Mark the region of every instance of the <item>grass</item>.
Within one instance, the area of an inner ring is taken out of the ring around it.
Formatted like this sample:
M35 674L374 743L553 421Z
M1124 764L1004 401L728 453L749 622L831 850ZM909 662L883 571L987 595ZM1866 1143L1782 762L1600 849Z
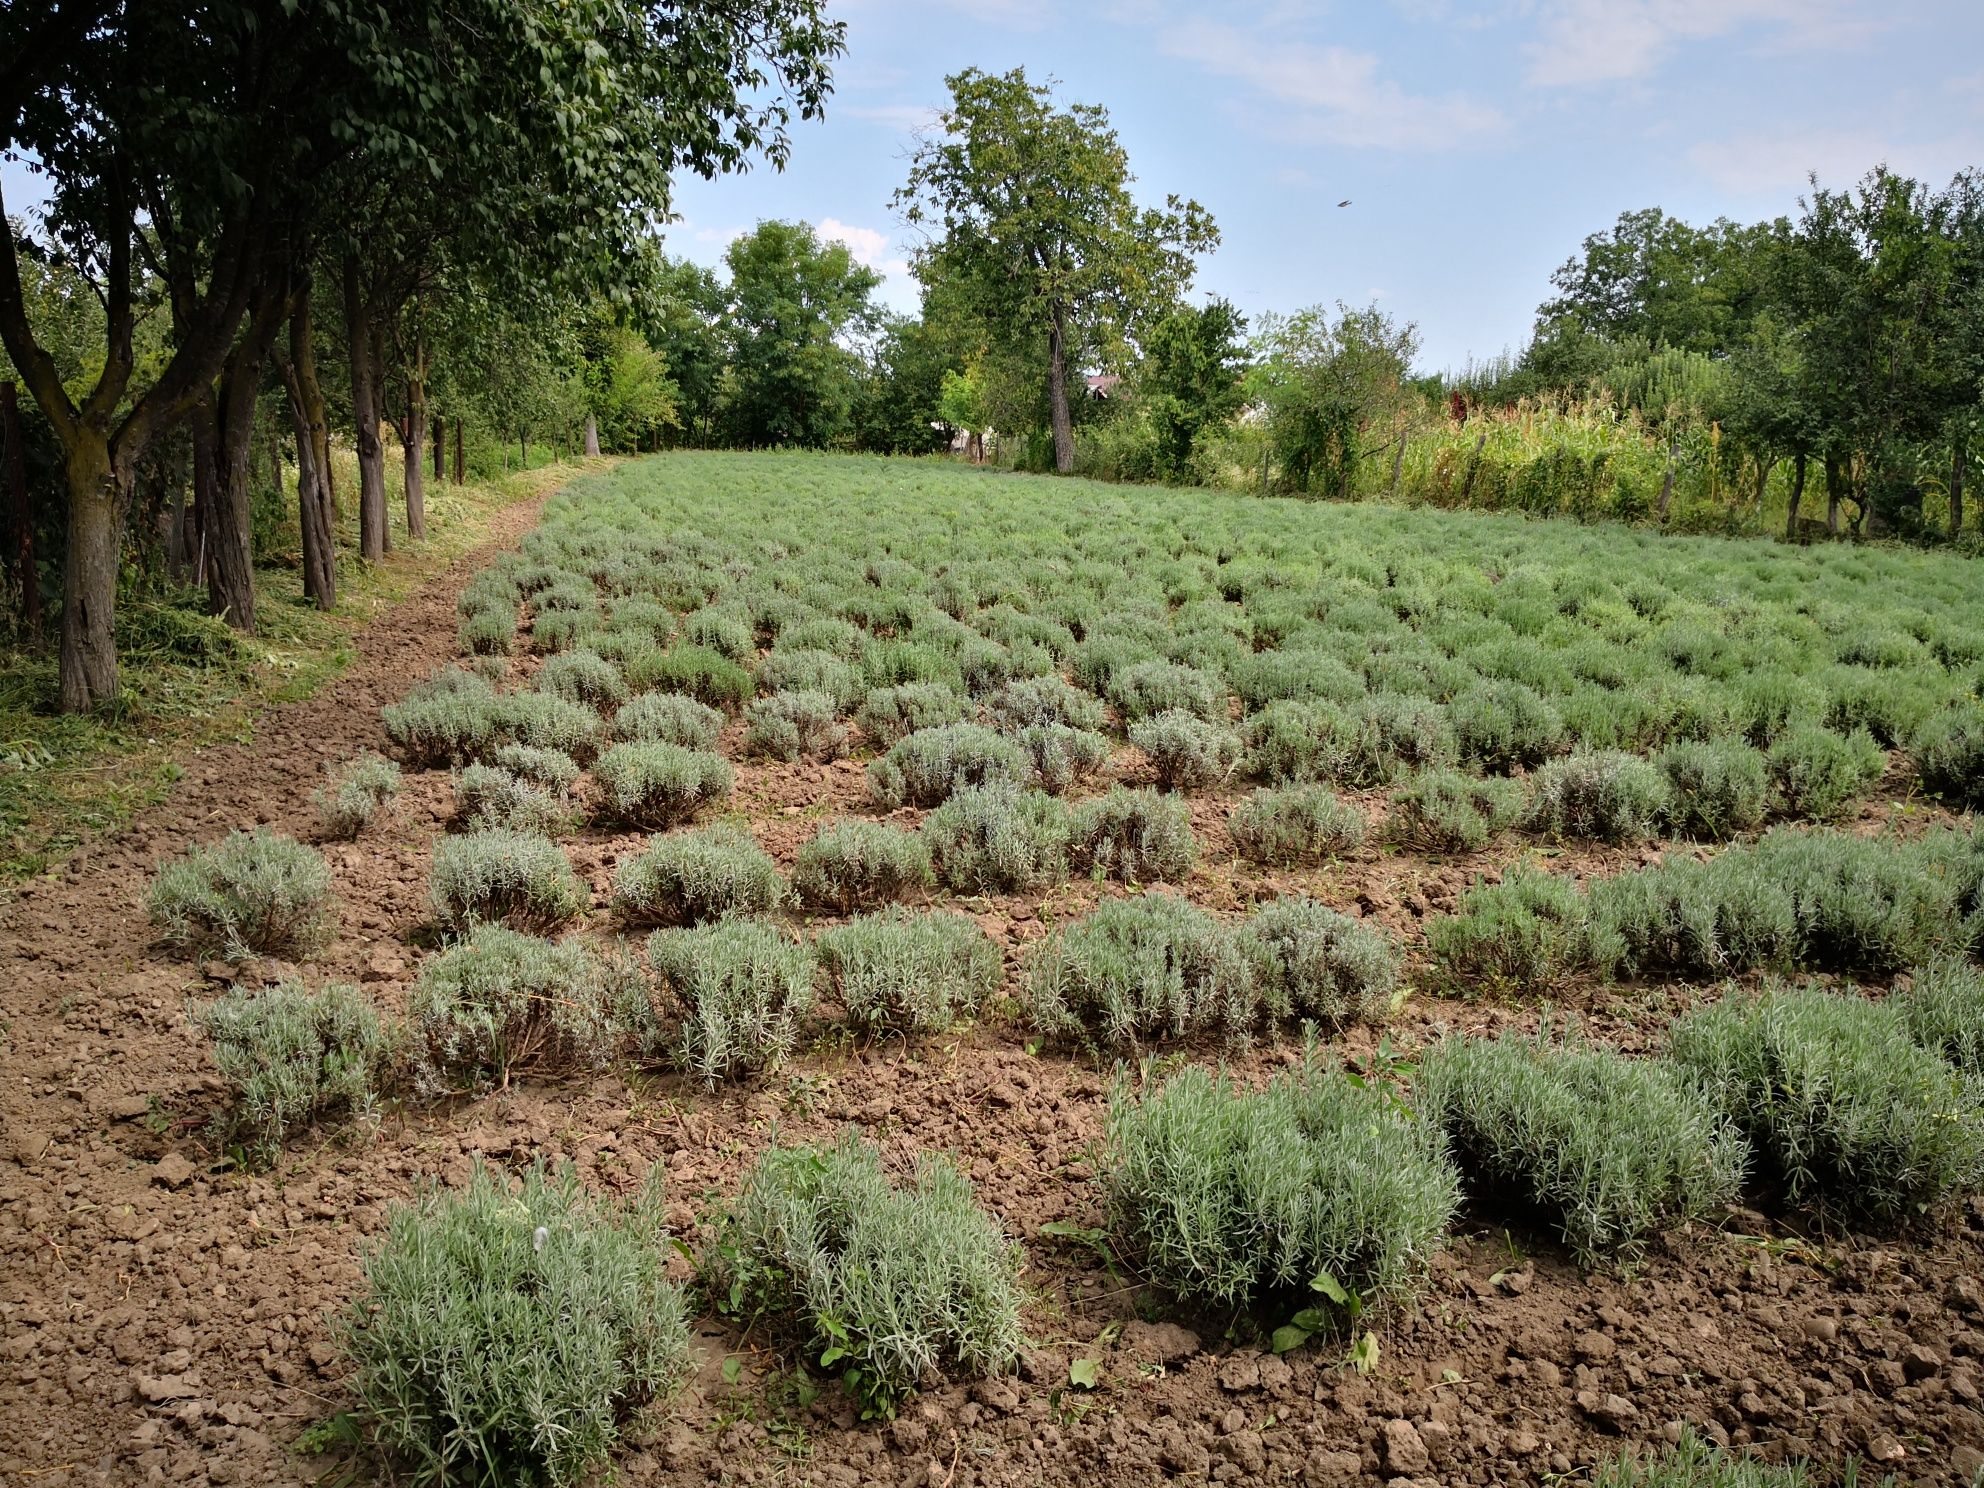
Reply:
M189 755L203 748L252 739L258 712L271 705L310 699L355 661L357 634L485 539L491 523L505 508L550 492L600 462L547 465L474 486L429 485L426 500L428 537L416 546L404 538L404 500L390 500L395 548L376 566L356 562L356 508L349 503L340 539L339 607L326 615L303 601L300 571L281 562L257 568L259 636L240 639L199 612L195 599L126 604L120 617L121 692L116 704L86 718L53 712L56 672L52 633L43 648L0 651L0 885L45 873L94 836L118 829L168 794ZM336 471L340 489L356 489L355 465L345 456ZM388 458L389 499L397 493L399 462Z

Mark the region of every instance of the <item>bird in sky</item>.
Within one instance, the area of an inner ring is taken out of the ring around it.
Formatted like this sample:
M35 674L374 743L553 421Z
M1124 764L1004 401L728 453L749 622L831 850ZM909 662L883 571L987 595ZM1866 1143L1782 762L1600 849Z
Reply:
M1352 204L1351 199L1345 199L1340 201L1336 204L1338 208L1345 208Z

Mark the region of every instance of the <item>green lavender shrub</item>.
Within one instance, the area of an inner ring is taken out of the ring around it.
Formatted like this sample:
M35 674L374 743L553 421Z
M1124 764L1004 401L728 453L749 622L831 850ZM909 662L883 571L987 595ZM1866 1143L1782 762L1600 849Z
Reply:
M415 766L442 766L484 756L499 742L499 694L481 677L449 668L399 701L381 709L382 723L389 737Z
M1029 967L1031 1016L1039 1031L1097 1047L1129 1049L1151 1040L1184 1039L1217 1029L1232 1043L1245 1041L1257 1020L1258 995L1250 965L1217 919L1168 892L1133 897L1108 900L1084 918L1054 932L1037 949Z
M714 708L731 710L741 707L756 691L752 673L732 659L706 646L681 642L646 658L640 667L628 666L626 680L631 691L683 694Z
M1408 768L1424 769L1449 763L1456 755L1455 734L1444 706L1425 697L1379 692L1347 706L1341 718L1338 731L1339 751L1335 777L1351 785L1383 785Z
M749 616L721 607L707 607L684 616L681 633L685 641L734 661L751 657L755 648L755 631Z
M1346 726L1343 714L1331 704L1274 701L1247 719L1240 729L1244 748L1243 767L1249 775L1273 784L1337 779L1341 776L1348 751L1344 736Z
M1682 741L1668 745L1655 761L1667 777L1670 791L1668 818L1673 828L1684 835L1722 839L1756 828L1763 822L1771 803L1771 779L1765 754L1746 743L1725 739L1706 741Z
M1168 710L1137 721L1129 729L1129 740L1150 759L1161 787L1167 790L1199 790L1221 785L1236 771L1245 748L1238 733L1227 725L1208 722L1185 710Z
M383 810L389 808L401 785L401 773L398 765L368 750L353 757L333 771L325 786L313 793L312 800L325 836L347 840L353 839Z
M612 727L613 737L620 742L665 743L701 751L715 751L725 717L719 710L680 693L649 692L633 698L616 710Z
M470 764L455 777L456 819L470 830L502 828L554 837L571 826L572 811L568 799L495 765Z
M849 659L826 651L794 649L782 645L770 652L758 665L757 686L760 692L802 692L826 695L834 713L851 710L861 703L868 690L864 675Z
M1457 913L1431 921L1427 941L1438 985L1448 993L1472 996L1482 993L1549 995L1579 973L1604 962L1595 947L1589 902L1569 879L1517 868L1496 884L1478 883L1463 896Z
M1516 767L1532 768L1562 751L1567 743L1567 729L1561 713L1536 690L1517 681L1489 681L1463 690L1447 708L1459 759L1502 774Z
M641 1032L651 1049L667 1041L682 1068L713 1088L720 1080L775 1068L791 1056L801 1021L813 1005L815 961L812 950L769 921L734 916L690 928L658 930L648 942L648 957L663 990L681 1016L672 1038L659 1020Z
M1390 796L1391 808L1385 824L1386 836L1403 847L1429 853L1455 853L1481 850L1520 818L1526 804L1523 789L1509 780L1465 775L1452 769L1424 770Z
M1634 1259L1654 1232L1710 1214L1737 1196L1747 1160L1747 1144L1689 1081L1663 1060L1630 1058L1604 1047L1508 1034L1496 1039L1448 1037L1423 1054L1413 1088L1416 1106L1446 1137L1450 1152L1481 1203L1545 1221L1582 1267Z
M948 911L913 912L896 905L824 932L815 944L820 964L850 1024L878 1033L906 1035L947 1032L959 1018L972 1016L999 988L1003 975L1003 956L974 919Z
M885 811L905 805L936 806L960 789L991 784L1029 785L1035 774L1028 754L1013 741L979 724L960 723L919 731L905 737L867 768L871 795Z
M622 920L631 925L690 925L732 914L763 914L775 909L784 898L785 884L772 860L745 829L724 822L708 828L656 837L644 851L621 861L614 877L613 907Z
M1263 1018L1273 1024L1295 1018L1332 1028L1384 1019L1398 996L1403 955L1396 941L1381 927L1350 917L1308 898L1292 895L1271 901L1251 911L1237 934L1236 946L1249 963Z
M1056 798L1036 790L1024 790L1004 783L958 791L926 817L922 829L936 876L945 885L960 894L1027 892L1063 882L1069 874L1070 821L1067 807Z
M335 1320L334 1335L350 1363L362 1419L383 1455L421 1481L575 1486L606 1466L627 1417L668 1394L689 1374L689 1326L681 1288L665 1278L668 1246L659 1181L652 1177L627 1206L593 1196L568 1166L554 1176L535 1166L517 1182L477 1161L463 1190L434 1189L390 1211L385 1241L362 1261L363 1287Z
M1363 676L1326 651L1295 648L1252 653L1242 658L1230 673L1233 689L1251 714L1279 701L1349 703L1363 696L1367 689Z
M1023 1344L1018 1252L976 1202L968 1180L948 1159L925 1157L908 1184L890 1183L877 1150L850 1129L830 1147L770 1147L756 1160L736 1200L721 1216L701 1268L719 1310L769 1334L811 1368L838 1378L865 1418L888 1417L934 1371L982 1377L1011 1370Z
M220 953L233 960L256 954L298 959L318 947L332 932L330 872L320 852L285 836L259 829L231 834L218 845L194 845L178 860L162 864L147 894L149 921L168 945L197 954Z
M727 799L735 779L730 765L718 754L665 743L622 743L606 751L595 764L592 776L601 793L603 814L614 820L642 829L663 829L690 820L707 805Z
M457 643L464 652L477 656L507 657L514 644L517 623L515 604L472 609L460 616L457 629Z
M1903 1226L1933 1213L1984 1182L1984 1112L1971 1085L1938 1055L1916 1045L1903 1009L1854 995L1776 986L1755 997L1738 994L1685 1015L1671 1031L1671 1056L1719 1110L1746 1135L1754 1152L1753 1179L1776 1197L1864 1223Z
M852 742L851 729L840 721L835 700L826 692L785 690L755 699L746 709L747 732L744 746L748 752L787 762L803 760L828 761L845 756Z
M1198 843L1191 829L1189 809L1179 797L1117 786L1103 795L1076 805L1070 817L1069 864L1074 871L1129 883L1175 882L1187 876L1198 856Z
M408 1004L407 1029L416 1086L426 1095L507 1085L513 1074L595 1071L608 1066L624 1033L621 1012L634 978L624 960L575 938L555 942L492 924L475 926L465 938L424 963Z
M1957 957L1944 956L1914 970L1909 988L1894 999L1916 1044L1940 1056L1972 1080L1984 1080L1984 969Z
M1117 670L1108 682L1108 694L1127 721L1131 721L1178 709L1209 721L1223 721L1227 716L1227 695L1223 680L1215 674L1169 661L1144 660Z
M507 744L498 747L491 756L491 763L555 797L567 797L576 785L581 771L577 761L561 750L518 744Z
M479 923L501 923L518 930L550 931L585 913L590 897L560 848L542 835L493 827L438 841L430 874L430 902L437 921L447 929L466 930Z
M1310 1059L1255 1092L1198 1066L1188 1067L1139 1097L1120 1079L1108 1103L1103 1166L1109 1225L1139 1273L1191 1304L1227 1310L1251 1305L1270 1319L1286 1318L1282 1305L1316 1304L1316 1281L1368 1301L1404 1297L1417 1288L1458 1206L1459 1182L1436 1130L1377 1084L1356 1083Z
M1931 716L1908 737L1908 752L1923 789L1957 810L1984 809L1984 707L1973 705L1951 708Z
M1578 752L1546 763L1534 774L1525 825L1552 840L1594 840L1625 845L1654 839L1671 806L1672 794L1665 774L1658 767L1631 754L1615 751Z
M615 709L626 700L628 689L619 669L612 661L592 650L581 648L546 657L536 673L534 684L535 690L598 710Z
M858 819L842 819L831 823L798 850L791 884L800 902L810 908L842 914L900 899L934 885L930 849L923 836L888 824Z
M964 721L970 709L969 701L959 689L940 682L911 682L871 689L857 712L856 723L885 748L913 733Z
M224 1128L228 1136L237 1136L257 1159L273 1158L292 1131L333 1118L369 1116L375 1103L375 1089L391 1058L391 1040L374 1007L355 986L328 984L314 992L293 978L255 993L238 987L192 1011L192 1024L210 1040L216 1066L232 1097Z
M1818 674L1817 680L1827 690L1828 700L1824 723L1841 734L1864 727L1882 748L1901 748L1908 744L1917 731L1949 700L1948 681L1925 670L1876 669L1841 664Z
M1363 814L1340 800L1328 787L1318 785L1256 791L1229 813L1228 830L1237 851L1250 861L1267 866L1282 867L1319 864L1352 852L1363 844L1368 828Z
M1801 1460L1784 1465L1769 1464L1755 1458L1747 1448L1739 1452L1717 1447L1696 1435L1692 1427L1683 1426L1679 1443L1648 1456L1633 1448L1596 1466L1590 1488L1815 1488L1834 1481L1834 1474ZM1857 1462L1849 1458L1838 1480L1846 1488L1861 1488ZM1869 1488L1898 1488L1898 1480L1891 1475L1869 1482Z
M1770 746L1767 758L1772 780L1786 814L1822 821L1836 819L1886 772L1887 756L1864 729L1844 736L1815 723L1788 728Z
M1101 734L1050 722L1031 725L1013 732L1009 737L1025 754L1032 767L1034 783L1053 794L1063 794L1075 784L1093 776L1109 758L1110 742Z
M1057 675L1023 677L1006 683L986 699L988 714L995 728L1014 734L1040 725L1057 724L1073 729L1092 731L1102 729L1106 711L1100 699L1073 687Z

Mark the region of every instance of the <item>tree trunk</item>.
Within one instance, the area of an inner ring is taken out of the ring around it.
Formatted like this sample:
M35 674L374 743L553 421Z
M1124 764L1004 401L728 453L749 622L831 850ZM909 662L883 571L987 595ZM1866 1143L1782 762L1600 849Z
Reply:
M427 416L425 378L426 368L426 347L416 336L411 367L408 371L407 408L403 438L404 478L409 539L417 540L426 537L424 509L424 485L425 467L423 444L426 437Z
M217 436L217 417L211 391L204 391L188 413L191 450L193 499L188 538L188 552L191 583L200 586L209 584L213 542L219 507Z
M1842 496L1842 473L1838 457L1829 454L1824 460L1824 470L1828 502L1826 523L1829 532L1837 536L1839 529L1839 515Z
M584 445L585 455L590 458L599 457L601 453L595 416L589 413L586 418L584 429Z
M431 436L433 447L432 455L433 477L437 483L445 480L446 421L444 416L434 415L432 423Z
M116 699L119 677L114 631L114 613L124 516L129 495L130 473L114 465L107 436L100 428L81 426L64 464L69 496L68 535L64 567L64 595L59 654L59 701L62 712L80 713Z
M1402 476L1403 460L1406 452L1407 436L1406 431L1401 431L1398 438L1391 472L1389 494L1391 499L1396 499Z
M367 561L381 560L388 546L383 454L379 433L378 365L374 360L375 338L373 311L364 296L357 259L351 258L345 264L344 295L354 423L360 482L359 514L360 556Z
M1677 474L1676 462L1678 455L1678 446L1670 444L1666 474L1657 504L1658 520L1664 524L1667 518Z
M1064 314L1062 307L1056 303L1052 312L1049 343L1049 376L1050 412L1056 472L1065 475L1073 473L1075 458L1074 440L1068 398Z
M458 416L454 423L454 468L453 477L455 485L460 486L465 482L464 432L464 420Z
M38 636L42 625L40 582L34 551L34 531L25 478L24 433L19 416L16 384L10 380L0 380L0 438L4 438L7 455L7 477L10 516L14 540L12 559L21 596L22 618L31 633Z
M288 396L299 456L298 502L303 551L303 581L305 595L324 611L336 606L334 503L331 495L327 419L315 364L310 291L306 285L294 303L290 319L288 356L277 358Z
M209 591L211 609L232 627L248 635L256 632L253 568L253 443L263 365L289 304L286 288L262 291L240 341L229 354L223 366L216 403L208 405L217 415L217 500L207 526L211 556Z
M1790 494L1785 534L1787 541L1796 539L1798 529L1800 508L1807 478L1807 455L1801 451L1794 456L1792 488Z
M1949 488L1949 516L1948 529L1949 537L1953 540L1961 535L1964 519L1964 485L1967 462L1967 448L1960 436L1953 446L1951 478Z
M528 443L527 430L520 428L519 433L520 459L520 470L527 468L528 464Z

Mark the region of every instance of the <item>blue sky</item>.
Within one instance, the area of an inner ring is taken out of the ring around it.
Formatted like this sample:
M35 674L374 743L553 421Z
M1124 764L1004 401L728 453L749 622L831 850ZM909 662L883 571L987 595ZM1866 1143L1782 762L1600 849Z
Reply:
M798 129L788 170L680 184L670 250L715 264L729 238L764 217L805 218L891 276L884 295L905 309L916 302L905 264L911 242L889 209L917 129L945 99L944 76L970 65L1058 79L1063 96L1108 107L1147 199L1192 195L1215 215L1224 240L1197 280L1251 314L1337 300L1371 302L1421 327L1423 365L1436 369L1523 343L1550 271L1622 210L1656 205L1691 220L1764 218L1792 211L1809 170L1844 185L1878 162L1943 183L1959 168L1984 165L1984 4L1979 0L1525 0L1472 4L1427 0L1203 5L1137 0L832 0L850 35L826 122Z

